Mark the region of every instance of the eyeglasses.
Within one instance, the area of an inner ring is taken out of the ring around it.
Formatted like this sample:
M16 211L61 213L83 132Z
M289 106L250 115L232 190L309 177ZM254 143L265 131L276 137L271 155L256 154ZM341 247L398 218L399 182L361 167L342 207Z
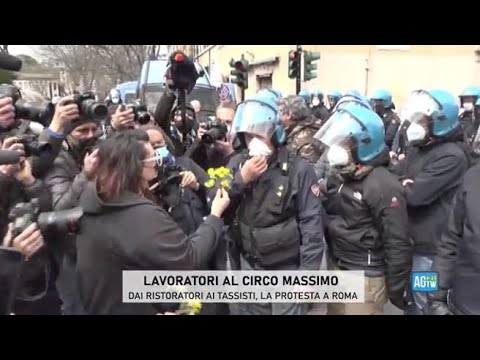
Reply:
M158 149L155 150L155 154L154 156L143 160L142 162L145 163L155 162L159 167L162 166L163 161L163 157Z

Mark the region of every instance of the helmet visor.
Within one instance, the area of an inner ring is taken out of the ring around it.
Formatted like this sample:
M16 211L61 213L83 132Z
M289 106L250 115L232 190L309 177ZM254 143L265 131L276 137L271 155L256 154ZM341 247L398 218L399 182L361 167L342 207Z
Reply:
M428 126L432 119L440 115L442 108L441 104L435 99L427 92L423 90L419 90L412 93L412 94L400 111L400 117L402 122L406 120L413 124L414 123L424 126Z
M232 134L244 133L248 133L262 137L266 139L270 139L274 135L277 124L278 113L274 108L266 104L252 100L240 104L236 112L232 127Z

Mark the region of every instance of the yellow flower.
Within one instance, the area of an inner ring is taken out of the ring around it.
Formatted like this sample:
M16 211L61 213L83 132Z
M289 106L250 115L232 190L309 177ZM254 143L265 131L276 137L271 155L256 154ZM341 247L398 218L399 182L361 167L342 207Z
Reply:
M206 188L210 189L214 187L216 182L214 179L211 179L204 184Z
M214 177L215 175L215 169L211 168L210 167L207 171L207 173L210 177Z
M224 181L220 181L222 182L220 183L223 188L229 188L230 186L230 182L225 180L222 180Z

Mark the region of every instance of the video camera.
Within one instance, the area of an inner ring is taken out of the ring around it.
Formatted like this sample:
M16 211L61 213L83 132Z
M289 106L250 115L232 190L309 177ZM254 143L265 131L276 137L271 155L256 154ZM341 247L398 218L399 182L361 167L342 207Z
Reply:
M199 74L192 60L186 56L183 52L177 51L170 56L168 61L169 69L167 77L169 77L173 84L174 90L181 90L186 91L188 95L193 89L199 76Z
M50 102L45 102L40 105L34 105L26 102L22 97L20 90L15 86L7 84L0 84L0 98L12 97L15 108L15 118L27 120L42 124L44 127L48 127L53 117L55 110L54 105Z
M57 234L67 234L71 233L76 234L79 232L79 221L83 215L83 209L79 207L67 210L54 212L46 212L40 213L38 199L33 199L28 203L19 203L9 212L9 219L13 224L13 237L17 236L23 232L29 226L36 222L42 234L44 234L53 231Z
M18 137L17 143L19 143L23 145L25 152L25 157L40 156L45 153L53 151L51 145L47 142L39 142L36 135L29 135L25 134Z
M222 122L216 119L212 120L210 119L203 123L203 127L208 131L202 136L202 142L208 145L212 144L216 141L225 139L228 133L228 129L226 125Z
M134 121L141 125L145 125L149 123L151 121L151 117L148 111L147 107L145 103L141 102L141 100L137 100L130 104L124 106L128 109L132 109L133 113L134 113L135 119Z
M74 103L78 106L80 114L89 119L100 121L108 116L108 107L105 105L100 103L95 100L95 95L92 93L86 93L82 94L74 94Z

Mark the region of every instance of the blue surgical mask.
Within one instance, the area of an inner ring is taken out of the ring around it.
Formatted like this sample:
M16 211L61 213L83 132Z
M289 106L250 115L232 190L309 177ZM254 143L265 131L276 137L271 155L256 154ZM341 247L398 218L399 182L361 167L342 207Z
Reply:
M155 149L155 151L162 159L162 165L165 166L169 166L175 164L175 158L170 152L166 146L162 146Z

